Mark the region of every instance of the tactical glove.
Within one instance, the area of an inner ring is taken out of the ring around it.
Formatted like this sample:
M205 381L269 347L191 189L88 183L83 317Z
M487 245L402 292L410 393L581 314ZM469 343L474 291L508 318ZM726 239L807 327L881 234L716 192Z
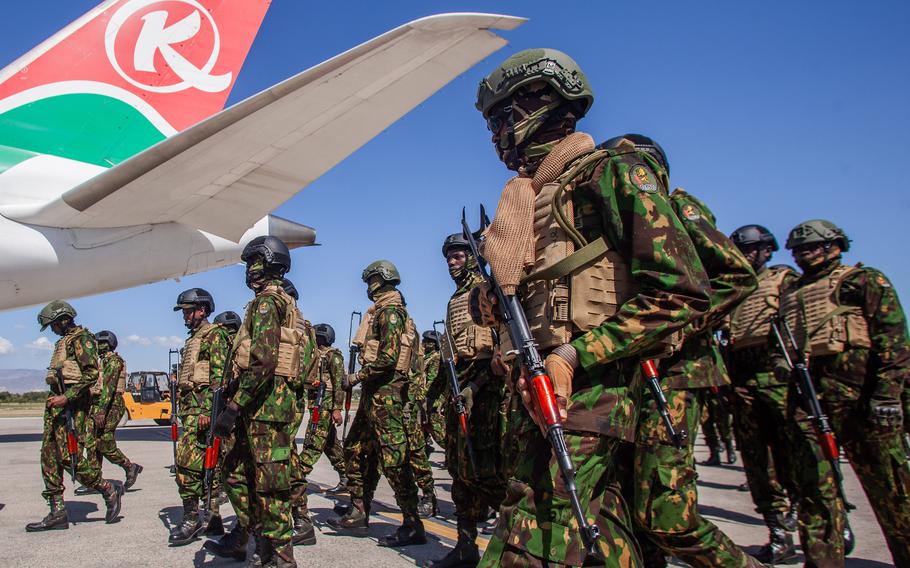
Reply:
M473 382L470 382L460 391L459 396L462 398L466 415L470 416L473 406L473 397L478 389L477 385Z
M239 414L239 409L236 404L232 402L225 407L216 419L214 429L214 434L219 437L223 438L228 437L234 428L235 423Z
M94 415L94 423L97 430L100 430L104 428L106 420L105 419L106 417L104 413L98 413Z
M899 427L902 423L902 413L900 407L894 405L890 403L872 401L870 405L871 409L871 419L876 425L886 427L895 426Z

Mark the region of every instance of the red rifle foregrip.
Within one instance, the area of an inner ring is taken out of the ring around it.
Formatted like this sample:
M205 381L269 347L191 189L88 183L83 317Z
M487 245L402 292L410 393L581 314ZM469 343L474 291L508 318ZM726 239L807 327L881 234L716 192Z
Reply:
M651 380L658 378L658 373L657 368L653 360L642 360L641 363L641 367L643 372L648 379Z
M67 431L67 442L68 452L70 455L74 455L78 454L78 443L76 438L73 432Z
M531 377L530 381L532 390L533 390L539 411L548 427L561 424L559 411L555 395L550 377L545 373L542 372Z
M318 423L320 415L320 411L318 407L314 407L311 411L311 420L314 424Z
M171 437L172 441L177 441L178 439L178 428L176 422L171 424Z
M214 446L206 448L204 463L204 468L207 470L213 469L215 467L216 459L216 454L214 450Z
M461 429L466 437L469 436L469 433L467 421L467 416L464 414L460 414L459 417Z
M349 411L351 407L351 402L352 396L350 392L346 394L346 396L344 406L345 412Z
M822 433L821 438L822 448L826 458L837 461L839 458L839 453L833 434L829 432L827 433Z

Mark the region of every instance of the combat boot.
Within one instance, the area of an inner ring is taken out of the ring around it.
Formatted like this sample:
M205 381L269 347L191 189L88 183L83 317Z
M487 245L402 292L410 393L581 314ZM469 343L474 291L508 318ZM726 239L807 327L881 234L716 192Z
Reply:
M417 509L420 517L425 518L431 517L436 515L438 511L438 506L436 496L432 491L424 494L419 500Z
M707 460L701 462L701 465L712 466L717 466L721 465L721 457L722 447L718 446L710 448L710 454Z
M222 518L219 513L210 517L205 529L204 534L207 536L221 536L225 534Z
M126 469L126 473L124 485L124 489L127 490L131 488L136 482L139 474L143 471L143 467L140 465L135 463L131 463L129 467Z
M74 495L81 496L89 495L97 492L95 491L97 490L81 485L75 489L74 491Z
M207 550L217 556L225 558L231 558L238 561L242 561L246 559L247 553L247 545L249 538L248 532L237 523L232 530L219 541L206 541L203 546Z
M726 458L726 464L735 464L737 461L737 457L732 439L725 442Z
M792 501L786 514L783 518L783 527L789 532L796 532L798 529L798 510L796 502Z
M247 565L247 568L264 568L271 562L274 551L268 539L258 534L254 534L255 545L255 549L252 557Z
M185 499L183 502L183 519L181 524L172 531L169 538L169 542L175 546L180 546L185 545L195 540L202 529L202 525L197 506L196 499Z
M121 498L124 491L122 485L109 480L102 480L103 485L97 487L104 499L106 507L105 522L109 524L115 521L119 515L121 508Z
M365 509L363 501L358 499L352 499L351 506L345 515L339 518L334 518L328 519L327 523L335 529L343 529L347 530L356 529L366 529L369 525L369 518L368 513Z
M850 555L854 551L856 542L855 541L855 537L851 527L850 526L849 521L845 514L844 523L844 527L843 531L844 539L844 552L845 556Z
M795 558L796 552L791 535L787 532L783 525L783 520L781 515L765 515L765 521L769 529L769 542L753 555L758 561L767 564L772 565L784 562Z
M340 475L338 483L333 487L326 489L325 492L327 494L334 495L344 493L348 491L347 484L347 480L344 475Z
M297 545L312 545L316 544L316 538L313 525L306 510L297 508L292 511L294 524L293 529L292 544Z
M476 523L469 521L464 521L458 518L458 539L455 548L443 557L437 560L431 560L425 566L432 568L474 568L479 563L480 557L478 547L475 542L477 535L477 530Z
M406 516L402 525L391 535L379 538L378 545L382 547L400 547L419 544L426 544L427 541L423 525L418 516L411 517Z
M272 555L269 562L263 564L263 568L296 568L297 564L294 559L292 543L287 543L277 544L270 541L269 546L271 547Z
M40 521L27 524L25 530L28 532L37 532L49 530L65 530L69 528L68 518L65 506L51 503L50 508L50 512Z

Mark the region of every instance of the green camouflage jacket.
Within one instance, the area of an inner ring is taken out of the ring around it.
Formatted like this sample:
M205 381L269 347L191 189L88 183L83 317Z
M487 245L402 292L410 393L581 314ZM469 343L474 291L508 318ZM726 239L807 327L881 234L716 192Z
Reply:
M344 362L342 352L337 348L329 346L327 347L316 347L313 358L315 369L312 375L313 381L307 383L306 387L310 400L315 400L315 396L318 389L319 371L320 359L324 356L326 360L323 379L327 382L323 402L323 410L329 412L335 409L343 408L345 396L344 390L340 388L340 381L345 375Z
M97 343L93 334L82 326L75 325L57 341L67 341L66 359L71 359L76 361L82 373L82 380L75 384L69 385L65 394L69 402L80 398L84 400L86 405L90 404L89 389L97 382L99 371L99 363ZM55 385L52 390L56 393L57 389Z
M178 408L180 417L211 413L213 394L213 387L223 383L227 360L231 346L230 335L225 327L217 324L208 324L212 329L201 343L199 350L198 361L209 361L209 369L210 385L196 385L192 388L180 387ZM208 326L204 324L189 333L188 341Z
M399 304L390 304L377 311L373 316L370 334L370 338L378 339L379 343L376 359L362 366L357 374L355 382L363 383L364 395L372 395L376 393L400 393L407 387L409 378L406 373L398 373L395 369L402 347L402 336L406 330L408 314L404 306Z
M102 380L101 391L95 402L96 407L95 412L107 414L109 411L117 395L116 390L117 384L121 371L124 367L125 363L122 357L117 353L113 351L106 351L101 356L101 374Z

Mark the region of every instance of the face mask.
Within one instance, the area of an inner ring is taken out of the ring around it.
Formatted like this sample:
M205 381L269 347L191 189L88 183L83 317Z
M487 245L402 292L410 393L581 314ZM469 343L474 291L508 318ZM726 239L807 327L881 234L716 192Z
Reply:
M266 281L265 270L265 264L261 259L255 261L251 264L247 264L246 277L246 286L255 292L262 287Z

